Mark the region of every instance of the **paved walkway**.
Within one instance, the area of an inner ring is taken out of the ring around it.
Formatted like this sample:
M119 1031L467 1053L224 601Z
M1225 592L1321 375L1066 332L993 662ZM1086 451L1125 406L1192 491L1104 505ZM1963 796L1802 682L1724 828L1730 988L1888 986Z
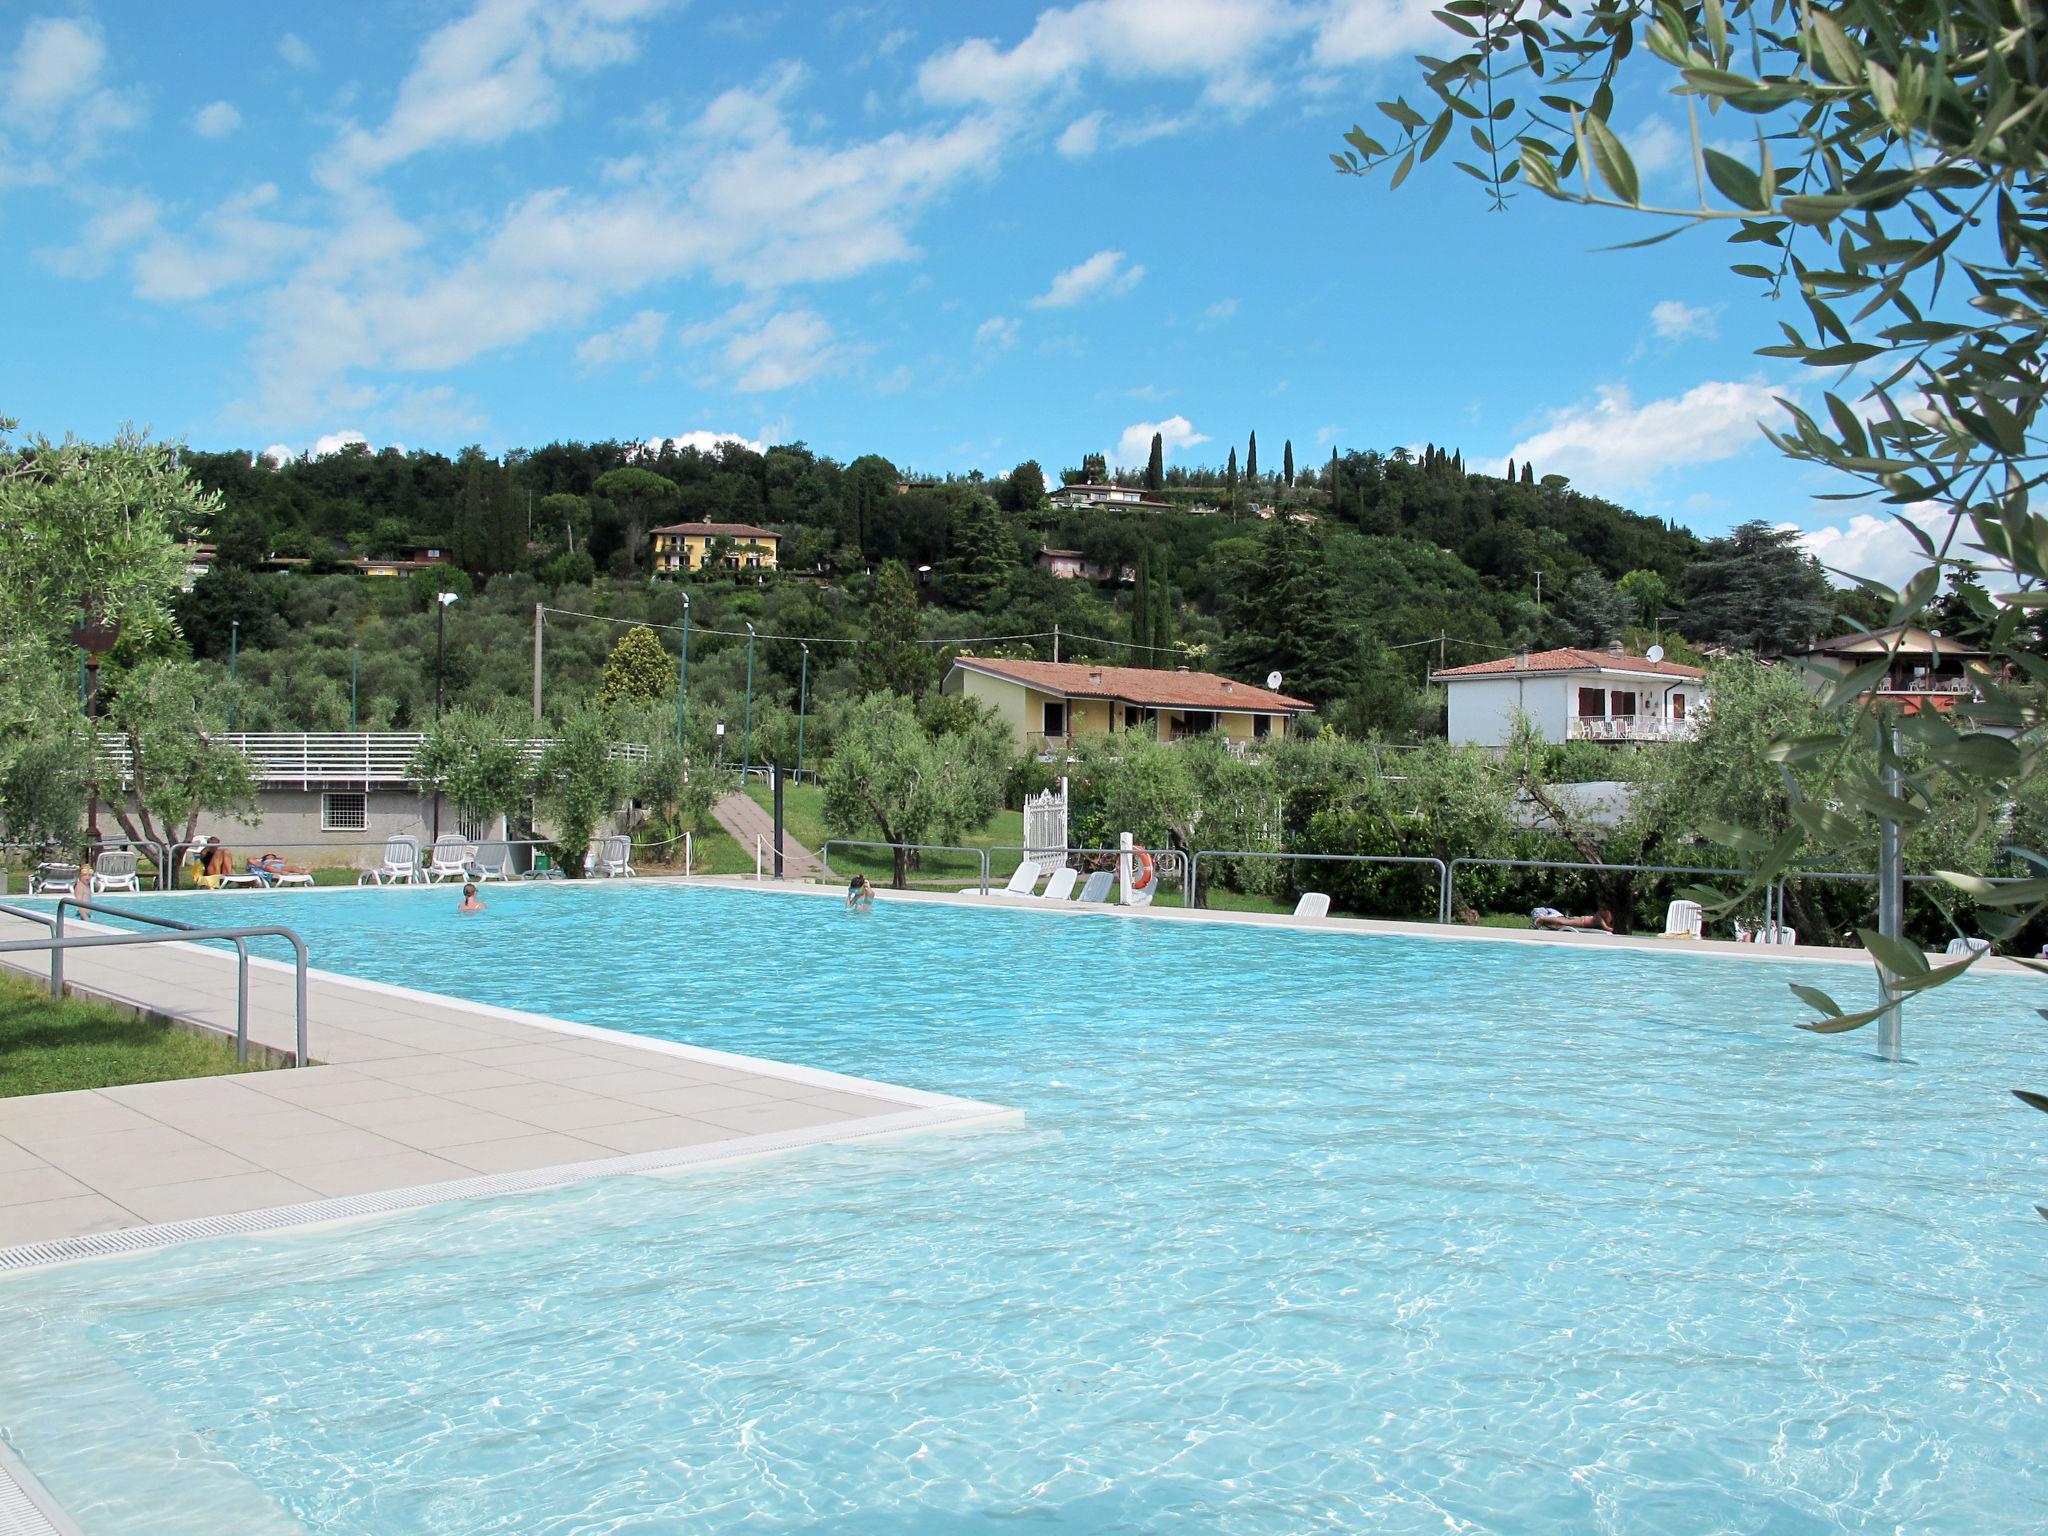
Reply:
M517 1188L1010 1115L999 1107L314 972L309 991L310 1067L0 1100L0 1269L202 1236L177 1222L263 1213L225 1230L252 1230L508 1189L502 1175L548 1173ZM184 943L68 952L66 978L79 991L232 1032L235 990L233 957ZM251 961L251 1038L289 1053L294 1029L291 967ZM45 956L7 955L2 963L47 976ZM30 937L44 930L0 917L0 938ZM403 1190L409 1198L349 1207L347 1198ZM115 1246L87 1236L158 1225Z
M747 853L753 853L760 838L762 846L772 847L774 830L772 813L763 808L745 793L732 793L713 806L713 815ZM790 837L785 826L782 842L785 878L802 880L822 874L822 865L817 856ZM772 874L772 864L765 871Z

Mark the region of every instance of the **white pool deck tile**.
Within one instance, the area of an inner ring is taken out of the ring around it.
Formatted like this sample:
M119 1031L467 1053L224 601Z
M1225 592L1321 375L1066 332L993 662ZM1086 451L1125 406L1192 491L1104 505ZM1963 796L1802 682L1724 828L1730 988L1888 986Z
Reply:
M391 1192L399 1205L553 1185L610 1172L656 1172L677 1165L886 1133L1015 1118L999 1106L609 1031L314 971L308 987L309 1066L0 1100L0 1270L146 1247L222 1230L209 1219L234 1218L239 1232L353 1215L365 1198ZM231 1033L235 1015L233 957L190 944L69 951L65 976L77 991ZM289 966L251 962L250 1038L288 1056L294 1047L293 980ZM0 961L33 978L48 975L45 956L19 953ZM0 938L35 937L42 929L0 916Z

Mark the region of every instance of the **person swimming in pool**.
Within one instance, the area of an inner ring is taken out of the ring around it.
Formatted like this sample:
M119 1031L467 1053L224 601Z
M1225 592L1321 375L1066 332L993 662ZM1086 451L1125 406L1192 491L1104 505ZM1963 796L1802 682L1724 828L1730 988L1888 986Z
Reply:
M856 874L850 883L846 896L846 905L848 910L857 911L871 910L874 900L874 892L866 874Z
M486 910L485 905L478 897L477 886L473 883L466 883L463 888L463 900L456 910L461 913L474 913Z

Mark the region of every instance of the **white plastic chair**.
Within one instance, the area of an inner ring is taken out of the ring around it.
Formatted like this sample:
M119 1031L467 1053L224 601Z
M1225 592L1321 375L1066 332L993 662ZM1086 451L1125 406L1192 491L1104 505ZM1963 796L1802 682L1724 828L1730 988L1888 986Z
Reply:
M29 878L29 895L44 894L76 895L82 871L78 864L44 863L38 865Z
M1297 918L1321 919L1328 917L1331 899L1326 893L1308 892L1301 895L1293 914Z
M1078 871L1070 866L1054 870L1042 894L1042 899L1052 901L1066 901L1070 899L1079 878Z
M1006 885L998 894L1013 897L1029 897L1033 894L1041 875L1041 868L1035 861L1024 860L1017 866Z
M89 883L90 893L96 895L109 891L120 890L140 894L138 871L138 855L132 850L105 850L96 857Z
M473 879L479 884L494 880L509 882L510 848L504 841L488 841L477 845L470 862Z
M1698 902L1687 900L1677 900L1669 903L1663 938L1703 938L1704 918L1702 907Z
M445 880L466 880L469 876L469 862L473 849L469 842L456 834L442 834L434 843L425 875L428 883L439 883Z
M386 839L381 867L360 874L357 885L413 884L419 882L421 875L419 864L420 851L418 843L411 836L402 834Z
M1102 904L1107 902L1115 877L1114 870L1099 870L1090 874L1077 900L1079 904Z
M594 871L608 878L633 876L637 873L630 864L631 839L623 835L609 835L600 839L595 853Z
M1950 940L1946 947L1945 954L1952 957L1966 956L1972 954L1981 955L1989 953L1992 947L1991 941L1981 938L1970 938L1959 936Z

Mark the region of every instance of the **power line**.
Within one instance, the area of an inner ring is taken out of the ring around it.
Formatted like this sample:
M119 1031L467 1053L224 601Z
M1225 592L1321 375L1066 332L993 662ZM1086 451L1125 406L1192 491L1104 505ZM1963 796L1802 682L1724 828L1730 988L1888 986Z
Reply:
M540 605L544 613L589 619L613 624L683 633L684 626L611 615L600 615ZM937 639L918 638L905 643L944 647L1003 642L1051 637L1053 630L1015 634ZM753 631L751 638L762 641L782 641L804 644L837 644L853 646L872 643L865 637L796 636ZM688 632L697 635L715 635L743 639L750 638L750 631L737 631L692 625Z

